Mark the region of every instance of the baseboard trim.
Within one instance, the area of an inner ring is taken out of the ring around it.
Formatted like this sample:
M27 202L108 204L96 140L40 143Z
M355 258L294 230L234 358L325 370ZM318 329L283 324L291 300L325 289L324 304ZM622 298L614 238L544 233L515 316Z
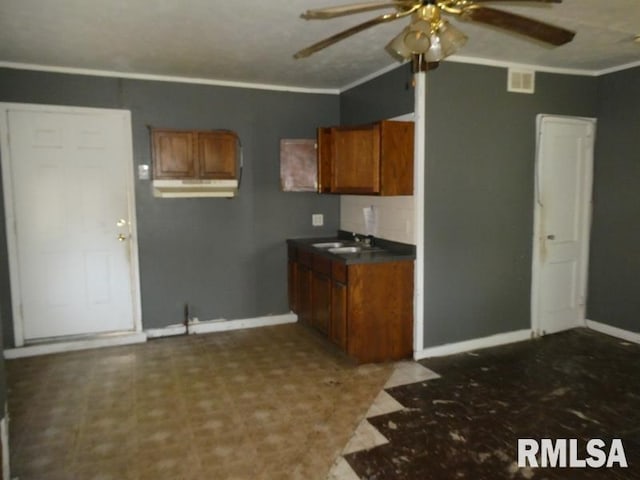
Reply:
M147 338L146 334L142 332L128 333L108 334L95 338L64 341L52 343L33 345L4 350L4 358L8 360L50 354L98 348L128 345L146 342Z
M189 323L189 334L201 334L253 328L293 323L297 322L297 315L290 313L291 314L276 315L234 320L219 319ZM149 338L157 338L186 334L185 325L173 325L163 328L146 330L145 332Z
M594 321L590 320L585 320L586 327L595 331L611 336L625 340L634 343L640 344L640 333L633 332L609 325Z
M105 347L126 345L146 342L150 338L156 338L173 336L186 334L184 325L172 325L164 328L146 330L140 333L114 334L98 338L73 340L71 341L34 345L4 350L4 357L8 360L34 356ZM231 320L222 319L189 323L189 334L200 334L245 329L292 323L297 322L297 315L291 314L275 315L243 319Z
M171 325L163 328L153 329L148 329L144 331L148 339L176 336L185 334L185 329L184 325L178 324L176 325Z
M461 353L513 343L531 339L532 331L528 329L498 334L486 337L480 338L423 349L423 350L414 352L414 359L417 360L434 357L444 356Z
M198 334L207 333L253 328L293 323L297 322L297 315L290 313L291 314L276 315L250 318L246 319L226 320L219 320L200 322L191 324L190 329L190 333Z

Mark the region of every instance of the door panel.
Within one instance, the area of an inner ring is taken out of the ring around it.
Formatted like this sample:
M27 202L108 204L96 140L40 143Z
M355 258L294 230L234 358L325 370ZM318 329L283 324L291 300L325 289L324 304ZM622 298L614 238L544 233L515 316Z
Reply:
M333 172L331 166L333 162L332 157L332 147L333 137L332 133L334 129L330 128L319 128L317 131L317 163L318 191L321 193L327 193L331 192Z
M311 269L304 265L299 264L298 267L299 289L298 294L298 317L300 322L304 324L311 325L312 319L312 273Z
M331 311L330 334L330 339L345 351L347 347L347 285L339 282L332 282L331 303Z
M333 160L332 185L331 192L337 192L380 193L380 133L377 127L355 128L332 129L333 148L332 153Z
M328 334L331 314L331 279L327 276L313 271L312 282L312 326L324 334Z
M200 177L202 178L223 179L233 179L237 177L236 171L236 167L238 155L238 139L232 132L199 132L197 135L197 147Z
M179 179L193 177L198 175L197 166L194 160L192 134L189 132L166 130L154 130L152 133L153 142L154 174L154 178L161 179Z
M584 323L589 221L590 217L594 134L594 124L593 120L543 116L539 121L539 137L537 165L537 233L534 265L534 310L539 330L543 333L551 333L579 326Z
M127 169L125 137L122 116L113 114L40 112L33 110L8 110L9 140L16 226L17 259L21 297L23 334L25 340L114 331L133 330L134 326L130 255L130 237L127 177L133 173ZM123 234L124 241L118 241L118 234ZM124 225L116 225L122 218Z

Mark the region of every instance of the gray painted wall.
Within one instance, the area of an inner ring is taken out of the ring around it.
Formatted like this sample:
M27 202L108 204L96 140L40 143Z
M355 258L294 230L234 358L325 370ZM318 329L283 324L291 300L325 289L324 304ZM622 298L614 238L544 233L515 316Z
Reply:
M506 69L445 62L428 76L427 122L425 347L528 328L529 322L535 116L539 113L598 116L588 318L639 332L637 293L640 289L639 218L640 137L632 126L640 124L640 68L596 78L538 73L536 95L506 93ZM111 79L0 69L0 101L132 109L135 164L150 162L147 125L183 128L231 128L238 131L244 144L246 166L242 194L237 200L172 200L152 198L148 183L136 181L144 321L146 329L180 322L182 303L189 300L199 318L238 318L286 311L284 238L331 233L338 227L338 198L306 194L283 194L278 189L278 138L312 137L317 125L364 123L405 114L414 110L409 67L404 66L335 97L170 83ZM4 321L5 345L12 345L12 332L8 277L3 274L0 278L0 314ZM7 272L4 222L0 222L0 270ZM311 229L309 216L316 211L325 213L326 229Z
M425 264L425 347L483 337L494 334L530 328L530 300L532 253L535 143L535 118L538 113L569 115L594 116L596 111L597 82L595 78L536 73L536 94L515 94L506 92L507 69L451 63L445 63L429 75L427 113Z
M414 91L412 85L412 73L409 65L404 65L376 78L370 81L342 93L340 105L341 115L341 121L343 125L350 125L368 123L400 116L414 111Z
M425 309L424 346L428 347L529 328L532 249L535 140L535 118L538 113L591 116L596 114L597 82L595 78L537 73L535 95L507 93L507 70L502 68L444 62L438 69L427 74L426 183L425 216ZM389 116L407 112L407 95L404 82L397 80L405 75L406 66L375 80L377 85L385 85L384 89L376 89L369 83L343 93L341 116L355 123L369 120L372 115ZM390 108L395 96L399 110Z
M136 180L136 205L138 224L143 322L144 328L157 328L181 322L184 301L192 304L192 313L202 320L221 318L233 319L287 313L285 238L332 234L339 228L339 198L308 193L284 193L279 191L279 138L314 138L316 126L339 124L339 96L306 94L164 82L144 81L0 69L0 101L129 109L132 113L134 161L135 165L151 163L148 126L188 129L229 129L237 131L243 144L245 166L239 198L233 199L155 199L151 193L150 182ZM0 275L0 289L5 345L10 346L13 338L8 277ZM6 273L6 242L4 234L0 240L0 268ZM311 213L325 213L325 227L311 227Z
M609 324L629 331L640 332L640 77L640 67L604 76L599 79L598 127L594 171L594 196L587 317L591 320Z

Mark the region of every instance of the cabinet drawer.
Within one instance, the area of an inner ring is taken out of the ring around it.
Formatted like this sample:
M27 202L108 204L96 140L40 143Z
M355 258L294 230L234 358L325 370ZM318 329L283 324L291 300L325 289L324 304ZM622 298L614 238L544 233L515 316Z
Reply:
M311 253L307 251L302 250L298 250L298 261L299 263L308 267L311 268L313 267L313 259L314 255Z
M334 261L332 264L332 276L333 280L342 283L347 283L347 265L341 262Z
M329 277L331 276L331 269L332 261L326 258L319 255L313 255L313 268L314 272L317 272L325 275Z

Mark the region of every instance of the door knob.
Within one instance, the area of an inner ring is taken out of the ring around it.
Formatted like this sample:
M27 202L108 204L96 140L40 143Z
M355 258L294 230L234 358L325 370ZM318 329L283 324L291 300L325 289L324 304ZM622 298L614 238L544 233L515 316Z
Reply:
M119 240L117 241L123 242L127 239L127 235L121 234L119 234L117 238Z
M549 236L548 234L546 238L549 240L555 240L555 235L551 234Z
M126 223L127 223L125 219L121 218L116 222L116 226L118 227L122 227L126 225Z

